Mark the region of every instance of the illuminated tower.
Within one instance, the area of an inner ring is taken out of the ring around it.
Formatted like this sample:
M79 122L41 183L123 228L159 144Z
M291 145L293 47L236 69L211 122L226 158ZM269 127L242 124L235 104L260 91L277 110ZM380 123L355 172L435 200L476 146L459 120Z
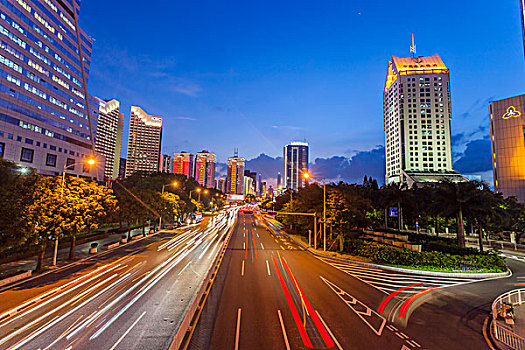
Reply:
M188 178L193 177L193 154L186 152L180 152L178 153L174 153L172 163L173 161L173 173L178 174L183 174Z
M298 190L298 188L303 187L305 183L305 178L301 175L305 172L308 172L309 152L309 147L307 142L291 142L290 144L285 146L283 150L284 186L289 189Z
M205 150L197 153L195 159L195 173L194 171L196 181L202 186L209 188L213 188L214 184L215 177L216 159L216 155L208 151Z
M235 156L233 157L229 157L227 166L226 193L231 194L238 194L242 195L244 191L244 177L245 159L241 157Z
M451 129L450 122L452 117L451 110L449 70L437 54L429 57L416 57L414 43L411 48L412 57L402 58L394 56L388 64L388 68L383 95L386 168L386 182L411 182L409 178L416 178L418 174L426 173L426 179L433 179L439 181L436 176L448 173L452 176L459 175L452 170ZM416 182L425 180L419 177Z

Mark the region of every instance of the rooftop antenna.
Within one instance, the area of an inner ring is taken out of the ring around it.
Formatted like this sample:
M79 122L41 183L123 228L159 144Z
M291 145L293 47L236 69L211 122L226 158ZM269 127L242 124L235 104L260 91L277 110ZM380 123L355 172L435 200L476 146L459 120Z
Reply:
M414 35L412 32L412 44L410 48L410 53L411 53L413 58L415 58L416 54L416 47L414 39Z
M238 148L234 148L234 156L237 157L238 157Z

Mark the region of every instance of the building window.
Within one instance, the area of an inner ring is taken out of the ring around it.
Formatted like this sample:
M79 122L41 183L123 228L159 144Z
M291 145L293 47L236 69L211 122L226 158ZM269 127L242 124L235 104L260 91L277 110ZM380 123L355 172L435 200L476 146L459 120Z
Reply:
M67 158L66 163L66 167L69 169L74 170L74 166L75 160L71 158Z
M50 145L50 150L56 150L56 146L52 145Z
M22 148L21 154L20 161L25 162L32 163L33 161L33 157L34 151L31 149Z
M3 158L5 149L5 143L0 143L0 159Z
M34 145L33 144L34 141L32 139L26 138L25 141L26 144Z
M22 137L21 136L17 136L17 141L20 142L22 141Z
M57 156L54 154L47 154L46 161L46 165L49 166L54 167L56 166L56 162Z
M8 133L8 139L13 140L14 136L13 134Z

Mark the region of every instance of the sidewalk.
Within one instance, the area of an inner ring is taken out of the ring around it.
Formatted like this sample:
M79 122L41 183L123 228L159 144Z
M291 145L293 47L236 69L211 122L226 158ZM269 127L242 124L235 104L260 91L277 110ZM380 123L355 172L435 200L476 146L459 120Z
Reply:
M0 265L0 280L3 276L13 274L17 272L23 273L29 270L35 270L37 263L37 255L29 258L11 262ZM115 243L120 241L122 233L109 235L108 237L102 239L90 241L76 245L75 252L75 260L79 260L90 256L89 252L92 243L98 243L98 250L99 252L103 250L105 245ZM70 244L69 241L61 245L59 240L59 247L57 259L57 268L72 263L69 259L68 261ZM44 260L44 268L51 266L53 257L53 250L51 250L46 252ZM142 235L142 229L140 228L131 231L132 236Z

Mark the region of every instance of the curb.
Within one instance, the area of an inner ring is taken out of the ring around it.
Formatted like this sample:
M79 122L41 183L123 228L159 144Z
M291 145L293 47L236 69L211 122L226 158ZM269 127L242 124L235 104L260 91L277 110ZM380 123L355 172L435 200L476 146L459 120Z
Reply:
M433 271L429 271L409 269L395 267L384 265L369 263L360 262L347 259L340 258L327 256L311 251L309 247L307 247L300 242L296 240L287 233L285 231L281 231L288 237L293 240L293 241L311 254L319 258L330 259L336 261L347 263L351 263L364 266L371 267L381 268L387 270L412 274L421 275L427 275L439 277L447 277L470 278L492 278L507 277L511 275L511 272L508 268L506 272L496 273L450 273Z
M46 275L50 273L62 270L70 267L82 262L95 258L99 257L121 247L127 246L128 244L132 244L140 241L149 237L152 237L163 232L168 232L165 230L160 230L156 232L125 243L126 244L120 244L112 248L84 258L54 269L50 269L50 270L40 274L37 274L27 278L25 278L14 283L4 286L0 289L0 293L10 289L18 285ZM183 226L181 228L185 228L188 226Z

